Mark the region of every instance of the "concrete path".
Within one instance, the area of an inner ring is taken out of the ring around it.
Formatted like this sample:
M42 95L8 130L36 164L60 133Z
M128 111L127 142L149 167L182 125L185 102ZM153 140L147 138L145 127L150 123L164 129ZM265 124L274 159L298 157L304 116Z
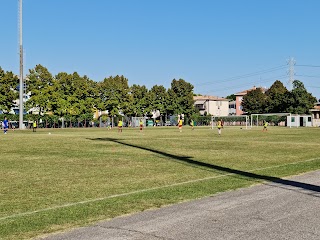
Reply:
M280 239L300 240L304 239L315 240L320 240L320 170L288 179L291 184L279 183L268 183L248 188L220 194L203 199L162 208L157 210L147 211L129 216L117 218L91 226L77 229L72 231L51 236L43 239L50 240L199 240L209 240L218 239L229 240L233 239L244 240L257 239L261 240Z

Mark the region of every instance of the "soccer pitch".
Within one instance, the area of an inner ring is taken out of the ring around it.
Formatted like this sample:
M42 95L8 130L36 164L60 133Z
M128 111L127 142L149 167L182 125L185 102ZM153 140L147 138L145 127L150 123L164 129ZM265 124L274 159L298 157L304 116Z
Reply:
M29 239L34 237L123 215L212 195L218 192L227 191L267 181L278 181L280 177L284 177L314 170L320 169L319 142L320 128L301 128L269 127L267 132L262 132L262 128L242 129L238 127L225 127L222 131L222 137L218 136L217 130L206 127L197 127L193 130L185 125L180 133L177 127L153 127L144 129L143 134L137 129L124 128L122 133L118 133L116 129L108 130L104 128L76 129L39 129L35 134L29 130L10 132L5 135L1 132L0 139L1 154L0 163L0 239Z

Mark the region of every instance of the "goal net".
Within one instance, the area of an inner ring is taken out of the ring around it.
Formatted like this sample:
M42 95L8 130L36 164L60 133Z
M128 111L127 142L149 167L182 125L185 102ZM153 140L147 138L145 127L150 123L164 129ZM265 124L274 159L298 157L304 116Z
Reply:
M291 121L287 121L287 119L288 115L291 119L291 113L268 113L264 114L251 114L251 127L256 126L263 126L263 124L265 121L274 126L287 126L291 128Z
M247 129L249 124L249 116L245 115L241 115L239 116L222 116L224 117L216 116L212 116L211 121L211 127L214 128L219 120L222 120L224 126L239 126L243 127Z
M139 127L140 125L140 121L142 120L144 126L146 126L146 121L145 117L132 117L131 120L130 126L133 127Z

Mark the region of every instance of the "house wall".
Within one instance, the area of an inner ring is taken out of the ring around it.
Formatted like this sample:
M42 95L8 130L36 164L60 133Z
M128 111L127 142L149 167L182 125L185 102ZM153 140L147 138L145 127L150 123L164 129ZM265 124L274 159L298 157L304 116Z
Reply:
M319 111L313 110L312 111L312 126L316 127L320 127L320 109Z
M229 114L229 101L214 101L210 100L210 101L205 102L205 106L207 113L212 115L215 116L228 116Z
M230 101L229 104L229 110L228 115L236 115L236 101Z
M243 114L242 107L242 103L241 105L243 97L244 96L236 96L236 115L241 115Z

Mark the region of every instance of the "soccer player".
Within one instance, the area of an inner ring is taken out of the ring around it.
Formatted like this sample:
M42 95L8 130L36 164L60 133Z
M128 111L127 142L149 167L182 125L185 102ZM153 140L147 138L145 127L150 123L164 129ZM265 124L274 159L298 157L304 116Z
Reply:
M267 133L267 129L268 123L267 121L264 121L263 128L262 132L263 130L263 132L266 131Z
M191 118L190 125L193 131L194 129L194 122Z
M9 125L9 121L8 121L7 117L5 117L2 124L4 132L4 134L7 134L8 129Z
M123 124L122 120L119 120L118 125L118 132L121 132L122 134L122 128Z
M33 132L36 132L37 127L37 123L36 120L34 120L33 125Z
M219 136L221 136L222 120L220 120L222 119L218 120L217 124L218 132Z
M142 117L139 122L140 128L140 132L144 131L143 130L143 122Z
M181 131L182 133L182 127L183 121L184 120L180 119L178 125L180 133Z

